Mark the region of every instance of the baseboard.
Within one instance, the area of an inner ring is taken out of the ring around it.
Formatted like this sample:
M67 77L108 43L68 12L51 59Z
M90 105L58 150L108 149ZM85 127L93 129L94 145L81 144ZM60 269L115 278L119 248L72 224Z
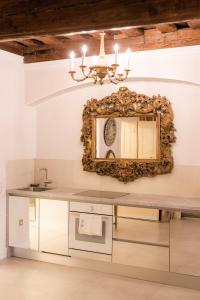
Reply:
M12 248L12 256L40 261L49 263L53 263L63 265L74 267L84 268L90 270L119 275L137 279L139 279L168 285L177 286L193 289L200 290L200 277L180 274L167 272L168 271L159 271L151 269L142 268L125 265L106 262L102 261L86 259L78 259L74 257L70 257L40 252L16 248Z

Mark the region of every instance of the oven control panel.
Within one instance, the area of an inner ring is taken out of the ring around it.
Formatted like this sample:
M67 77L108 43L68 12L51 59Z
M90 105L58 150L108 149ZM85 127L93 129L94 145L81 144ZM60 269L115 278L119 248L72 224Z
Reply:
M96 204L90 203L74 202L70 202L70 211L86 213L91 213L95 214L108 215L112 216L113 214L113 210L112 205Z

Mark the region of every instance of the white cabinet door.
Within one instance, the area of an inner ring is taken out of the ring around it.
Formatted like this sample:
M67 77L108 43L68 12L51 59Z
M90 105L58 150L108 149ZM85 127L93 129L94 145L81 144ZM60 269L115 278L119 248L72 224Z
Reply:
M64 255L68 255L68 210L69 212L68 206L68 202L59 200L40 199L40 251L58 254Z
M9 199L9 246L21 248L25 248L38 251L38 242L39 236L38 238L39 228L39 199L23 197L10 196Z
M170 271L172 272L190 275L196 276L200 276L200 218L198 217L193 218L186 217L181 219L174 219L170 221Z
M24 197L20 197L10 196L9 199L9 246L23 248L29 248L30 243L29 242L29 198Z
M138 124L138 159L156 159L157 157L157 128L156 121L139 121Z

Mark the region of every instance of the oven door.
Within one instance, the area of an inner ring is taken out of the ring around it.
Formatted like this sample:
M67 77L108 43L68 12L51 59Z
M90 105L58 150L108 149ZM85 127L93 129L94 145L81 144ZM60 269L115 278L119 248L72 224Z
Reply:
M80 234L78 230L79 226L80 215L81 213L74 212L70 212L69 231L69 248L74 249L107 254L112 254L112 216L108 216L104 215L102 217L102 227L103 225L102 232L103 232L102 236L88 235L84 234Z

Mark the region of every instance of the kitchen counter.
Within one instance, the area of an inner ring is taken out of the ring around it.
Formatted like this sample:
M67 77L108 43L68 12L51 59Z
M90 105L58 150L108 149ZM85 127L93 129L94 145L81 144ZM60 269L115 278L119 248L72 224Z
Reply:
M9 195L16 196L34 198L53 199L71 201L83 202L87 202L97 204L120 205L124 206L135 207L151 208L164 209L170 209L195 212L193 211L200 211L200 198L189 198L159 195L140 194L136 194L132 193L121 196L122 193L115 193L116 198L104 197L90 197L86 196L74 195L75 194L87 191L86 189L70 188L54 188L41 192L25 191L18 189L14 189L6 191ZM110 193L112 194L114 192L107 192Z

